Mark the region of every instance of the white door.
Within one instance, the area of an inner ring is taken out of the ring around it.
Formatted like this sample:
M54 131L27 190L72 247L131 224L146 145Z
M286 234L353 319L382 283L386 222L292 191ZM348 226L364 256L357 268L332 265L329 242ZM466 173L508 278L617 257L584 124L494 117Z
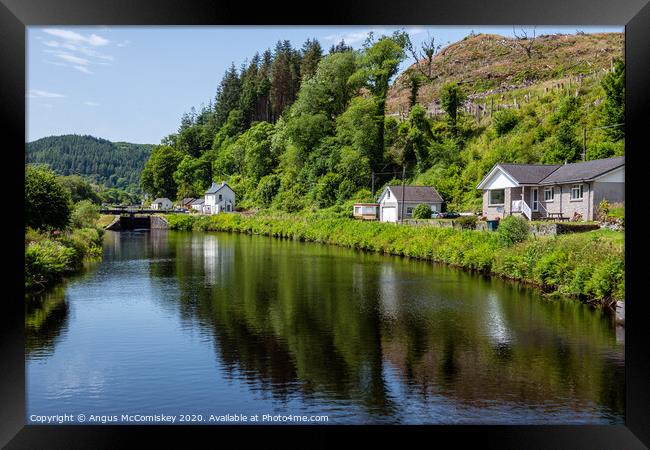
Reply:
M381 217L383 222L397 222L397 208L395 207L382 207L381 213Z
M531 195L531 201L532 211L538 211L538 188L532 188Z

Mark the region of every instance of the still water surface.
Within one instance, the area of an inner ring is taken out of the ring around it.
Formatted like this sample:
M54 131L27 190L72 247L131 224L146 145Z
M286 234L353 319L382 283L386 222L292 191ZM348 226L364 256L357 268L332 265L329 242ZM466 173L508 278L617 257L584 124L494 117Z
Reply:
M348 249L244 235L158 231L106 232L103 262L60 288L27 304L27 420L34 414L110 415L135 414L216 414L327 415L331 424L421 423L428 424L481 423L624 423L624 345L611 316L574 301L548 300L532 289L426 262L359 252Z

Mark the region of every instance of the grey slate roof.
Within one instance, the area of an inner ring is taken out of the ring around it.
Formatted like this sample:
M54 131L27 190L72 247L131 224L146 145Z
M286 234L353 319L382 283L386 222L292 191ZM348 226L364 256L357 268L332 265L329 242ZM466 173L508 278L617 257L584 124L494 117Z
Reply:
M161 203L166 201L167 202L172 202L167 198L155 198L152 203Z
M226 185L226 182L221 182L218 186L217 184L213 182L211 186L205 193L206 194L213 194L217 192Z
M181 205L185 205L190 204L196 199L193 198L183 198L180 203Z
M560 164L552 165L526 164L499 164L505 171L516 179L519 184L536 184L540 182L561 166Z
M536 184L545 185L567 183L578 181L588 181L622 166L625 165L624 156L611 158L566 164L545 165L537 164L497 164L502 168L516 180L520 184Z
M200 198L201 199L197 199L193 201L192 201L190 205L197 205L202 204L204 203L204 199Z
M540 184L549 184L566 183L576 181L588 181L622 166L625 164L625 156L574 163L563 165L542 180Z
M405 186L404 197L405 202L439 203L443 202L442 198L433 186ZM396 186L389 186L395 197L398 202L402 200L402 185Z

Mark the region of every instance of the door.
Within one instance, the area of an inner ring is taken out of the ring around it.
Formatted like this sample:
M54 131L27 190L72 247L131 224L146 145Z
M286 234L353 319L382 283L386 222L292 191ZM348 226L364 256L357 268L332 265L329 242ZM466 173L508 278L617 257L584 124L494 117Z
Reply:
M381 220L384 222L397 222L397 211L396 207L382 207L381 212Z
M531 210L537 212L538 210L539 205L538 196L538 188L532 188L531 195Z

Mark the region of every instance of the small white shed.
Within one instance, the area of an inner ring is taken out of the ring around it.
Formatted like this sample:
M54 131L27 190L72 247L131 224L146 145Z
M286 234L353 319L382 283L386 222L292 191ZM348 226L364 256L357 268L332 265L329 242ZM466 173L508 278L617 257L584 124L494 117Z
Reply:
M443 200L434 187L430 186L405 186L402 194L402 185L397 186L387 186L379 197L379 220L383 222L398 222L402 217L402 200L403 202L404 218L407 219L412 217L413 210L420 204L426 204L431 208L432 212L441 211Z
M170 209L174 206L171 200L167 198L156 198L151 204L151 209L156 210L161 210Z

